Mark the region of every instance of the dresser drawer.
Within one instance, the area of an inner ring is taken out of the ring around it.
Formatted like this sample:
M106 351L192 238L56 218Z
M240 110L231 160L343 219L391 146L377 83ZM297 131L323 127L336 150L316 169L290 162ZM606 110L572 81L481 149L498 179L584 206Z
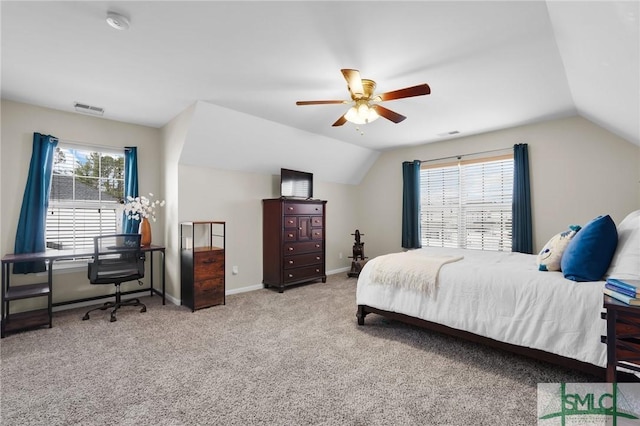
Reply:
M289 269L296 268L318 264L323 264L323 254L319 252L320 253L315 253L299 255L295 256L286 256L284 259L284 269Z
M297 229L286 229L285 231L284 229L283 237L284 241L297 241L298 231Z
M629 322L623 317L618 317L618 321L616 323L616 336L620 338L621 337L631 337L640 338L640 324L635 322Z
M224 251L220 250L216 250L214 251L196 252L194 255L194 278L196 281L209 278L224 278Z
M287 215L295 214L296 215L323 215L323 204L294 203L296 202L284 202L284 213Z
M311 226L314 227L323 227L323 217L321 216L314 216L312 217L311 218Z
M287 242L283 245L284 247L284 256L290 255L307 253L316 252L322 252L323 244L321 241L310 241L306 242Z
M194 282L194 308L197 309L214 305L223 304L224 302L224 280L221 278L214 278L212 279L202 280Z
M298 226L298 218L295 216L285 216L284 219L284 227L287 228L297 228Z
M636 364L640 361L640 341L635 339L629 340L616 339L616 355L617 361L625 361L632 362Z
M324 265L317 265L313 266L286 270L284 274L284 282L287 283L316 278L322 278L324 274L323 269Z
M283 232L283 241L288 242L316 240L324 240L324 233L322 228L318 228L310 229L308 226L309 221L299 221L301 226L296 229L285 229Z

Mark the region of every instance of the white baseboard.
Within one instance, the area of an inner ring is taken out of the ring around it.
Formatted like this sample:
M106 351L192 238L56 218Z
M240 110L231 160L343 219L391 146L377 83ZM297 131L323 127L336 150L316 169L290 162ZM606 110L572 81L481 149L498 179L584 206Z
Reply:
M258 284L236 289L227 290L225 293L226 295L237 294L251 291L260 290L264 288L264 284ZM327 271L327 275L332 275L345 272L350 271L351 267L345 267L338 269Z
M336 269L329 271L327 271L327 275L333 275L335 274L347 272L351 270L351 267L345 267L337 269Z
M251 291L260 290L264 288L264 284L256 284L258 285L254 285L235 289L232 289L225 291L225 295L229 295L242 293Z
M165 294L165 298L167 302L170 302L174 304L175 305L180 306L181 304L181 300L174 297L168 294Z

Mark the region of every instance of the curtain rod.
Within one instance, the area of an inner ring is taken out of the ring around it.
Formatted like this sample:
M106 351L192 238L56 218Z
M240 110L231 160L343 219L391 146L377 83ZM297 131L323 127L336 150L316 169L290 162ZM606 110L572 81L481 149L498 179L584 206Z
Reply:
M492 153L502 151L513 150L513 147L506 147L508 148L503 148L491 150L484 151L473 153L457 155L450 156L434 159L424 160L420 160L422 164L423 163L443 160L457 158L455 159L460 159L463 157L476 155Z
M124 151L127 147L121 146L109 146L79 141L72 140L63 138L55 138L59 140L58 141L69 144L82 146L88 148L95 148L103 150L120 150L120 149Z

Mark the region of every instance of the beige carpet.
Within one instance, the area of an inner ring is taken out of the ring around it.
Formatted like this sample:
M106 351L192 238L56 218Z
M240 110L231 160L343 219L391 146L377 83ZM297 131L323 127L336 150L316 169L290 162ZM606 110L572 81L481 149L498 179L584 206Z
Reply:
M536 383L593 381L590 377L434 333L390 322L376 315L368 315L365 326L356 325L355 280L342 274L329 277L328 281L289 288L282 294L267 289L227 297L227 304L191 313L188 309L172 305L161 306L158 297L144 297L149 312L140 313L134 308L124 308L118 315L118 321L110 324L107 313L94 313L89 321L80 321L86 308L54 313L54 328L9 335L1 343L1 425L358 425L530 425L536 423Z

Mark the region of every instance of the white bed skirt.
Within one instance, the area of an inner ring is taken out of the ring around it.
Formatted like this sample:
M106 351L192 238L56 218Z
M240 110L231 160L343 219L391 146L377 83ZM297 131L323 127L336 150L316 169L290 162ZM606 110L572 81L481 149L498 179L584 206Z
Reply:
M435 291L425 294L417 290L373 282L370 278L376 259L368 261L359 275L356 298L357 304L408 315L511 344L538 349L602 367L606 367L606 345L600 341L600 335L606 335L606 321L599 316L603 309L603 293L604 281L594 282L575 282L565 279L561 272L545 272L537 270L536 256L517 253L435 248L422 248L417 254L428 256L463 256L463 260L443 265L440 270Z

